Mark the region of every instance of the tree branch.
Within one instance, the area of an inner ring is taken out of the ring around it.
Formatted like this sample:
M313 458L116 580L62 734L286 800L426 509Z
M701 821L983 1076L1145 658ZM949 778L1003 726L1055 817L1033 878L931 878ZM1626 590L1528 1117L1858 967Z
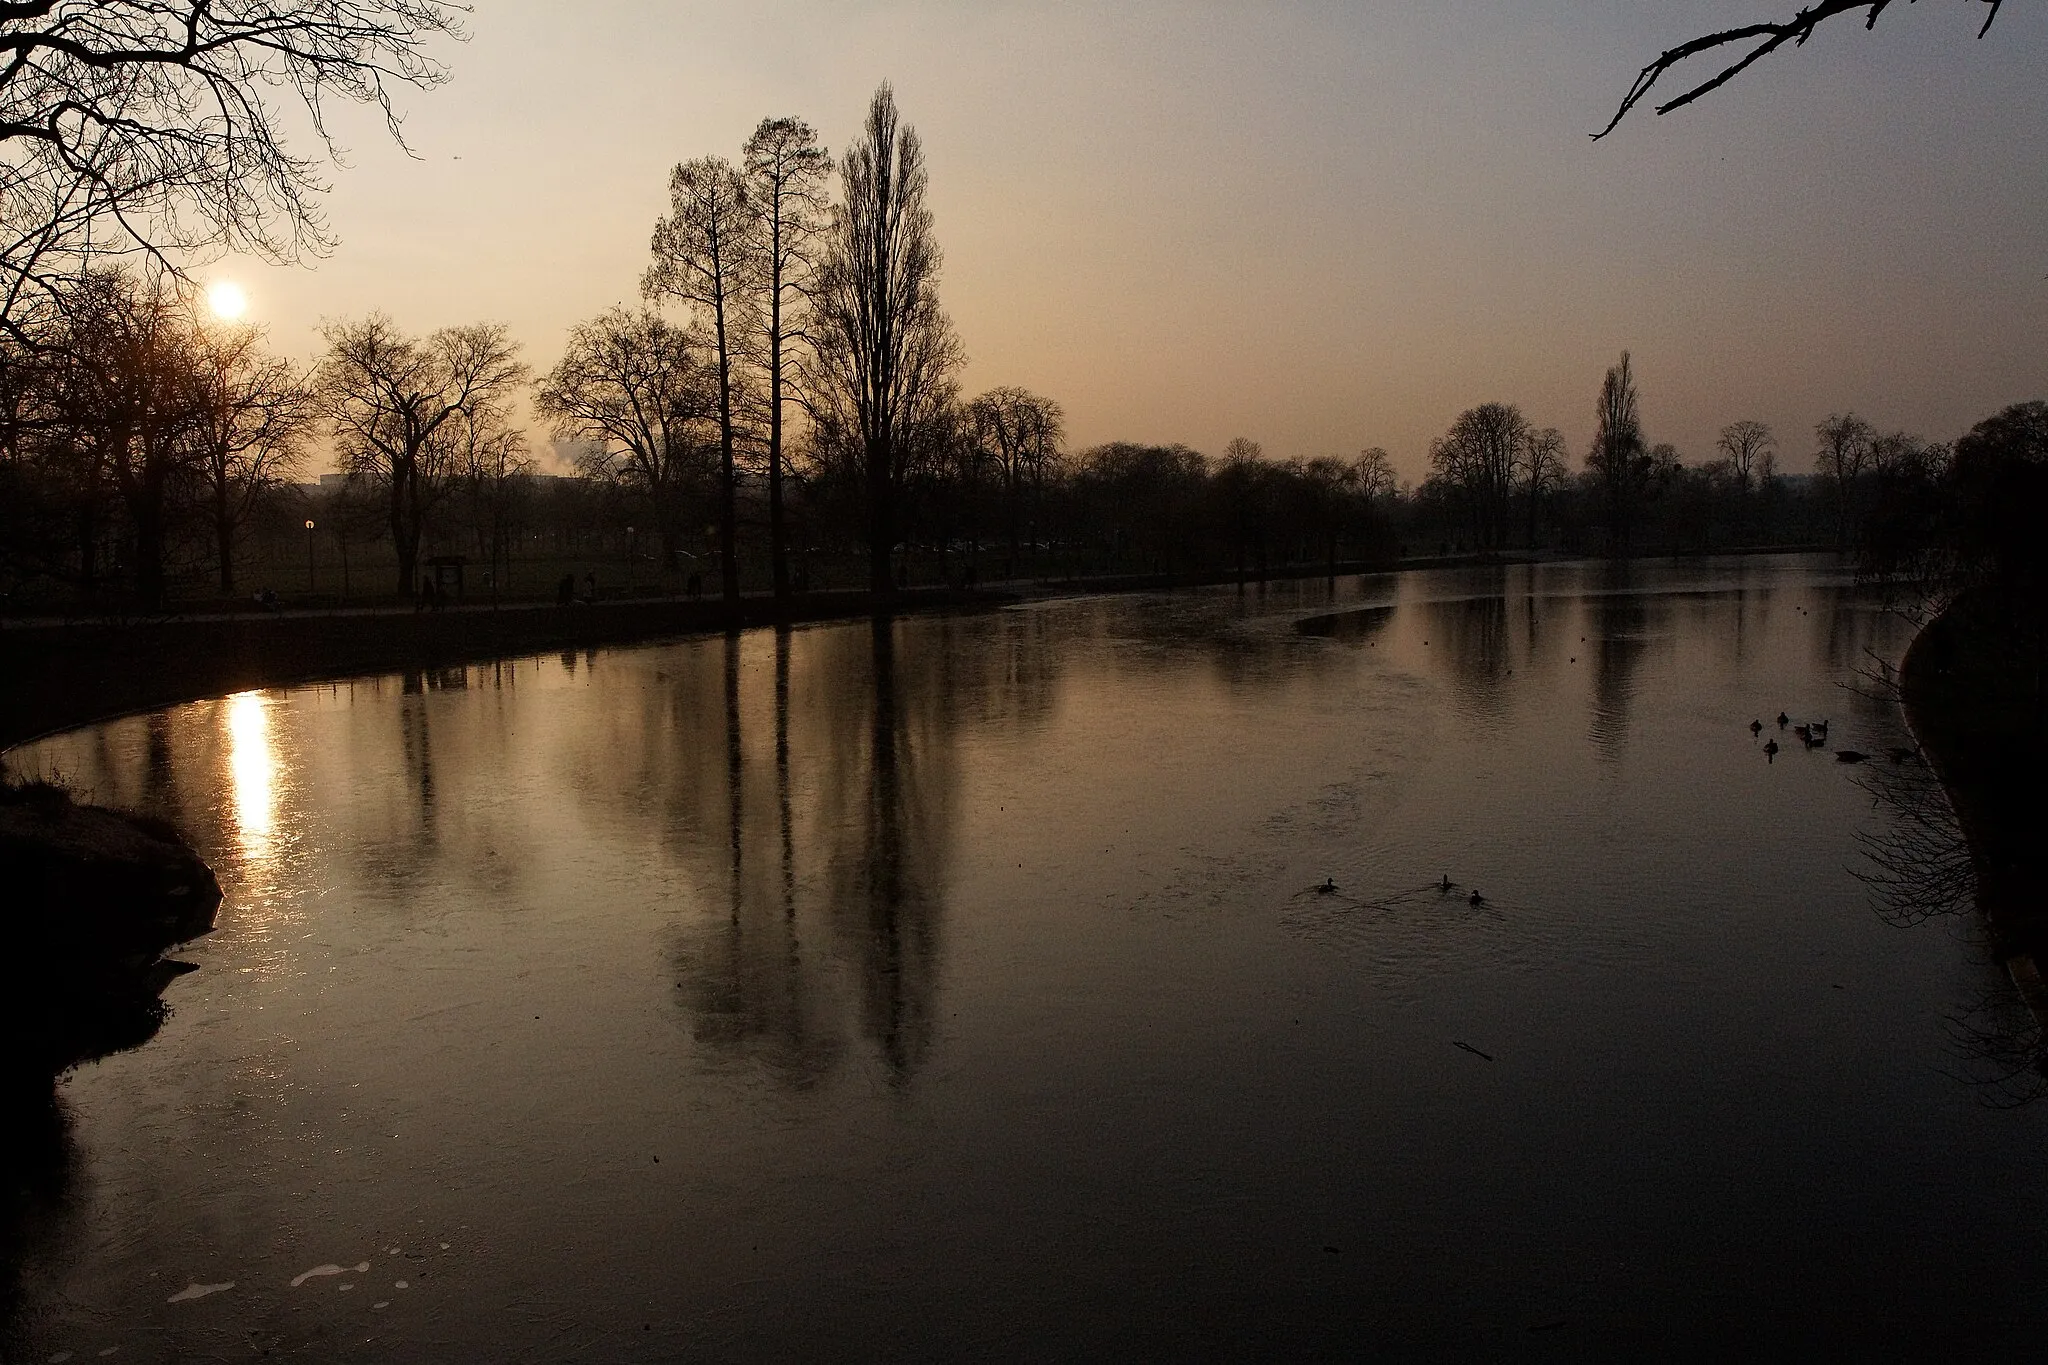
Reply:
M1721 48L1756 40L1756 45L1720 72L1654 109L1659 116L1691 103L1732 80L1751 65L1788 43L1802 46L1822 22L1851 11L1866 11L1864 27L1871 30L1892 0L1820 0L1780 23L1757 23L1703 35L1665 52L1640 72L1608 124L1590 137L1597 141L1607 135L1647 96L1660 78L1692 57ZM2004 0L1979 0L1989 8L1978 36L1981 40L1994 21Z

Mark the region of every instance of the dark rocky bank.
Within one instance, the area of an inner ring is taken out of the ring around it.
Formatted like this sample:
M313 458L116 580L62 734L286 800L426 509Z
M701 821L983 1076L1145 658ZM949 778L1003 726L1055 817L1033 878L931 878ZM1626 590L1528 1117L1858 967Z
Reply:
M0 995L0 1085L13 1092L42 1091L68 1066L142 1043L154 1034L164 1018L163 988L190 967L163 956L173 946L211 931L222 894L215 876L172 826L146 817L76 803L61 789L37 783L9 787L0 797L0 886L6 887L6 926L17 970Z

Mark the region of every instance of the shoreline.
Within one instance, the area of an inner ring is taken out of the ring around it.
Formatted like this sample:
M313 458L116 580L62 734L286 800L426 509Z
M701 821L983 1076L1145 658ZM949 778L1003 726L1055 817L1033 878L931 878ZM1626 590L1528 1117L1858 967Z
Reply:
M286 687L372 674L436 668L565 650L605 648L764 627L791 627L865 617L984 611L1067 596L1157 591L1474 566L1574 562L1588 557L1509 551L1412 556L1396 561L1351 561L1273 568L1257 578L1232 571L1111 574L1084 578L1015 580L974 588L911 588L880 604L865 590L819 590L779 604L769 595L743 596L735 612L719 599L629 597L563 606L549 602L474 604L427 612L400 606L196 613L134 621L0 620L0 752L53 735L162 707L260 688ZM1657 557L1813 553L1809 546L1762 546Z
M879 603L866 591L817 591L779 604L770 596L743 597L734 611L721 600L627 598L563 606L552 603L466 605L435 612L393 608L184 616L128 623L43 621L0 625L0 754L37 739L157 708L244 691L570 650L595 649L764 627L789 627L866 617L981 611L1066 596L1179 589L1390 572L1404 566L1378 562L1348 561L1268 570L1261 581L1234 574L1154 573L1008 583L982 588L912 588ZM1433 559L1410 567L1446 567Z
M1927 759L1956 818L1974 875L1974 903L1990 934L1992 952L2044 1035L2048 1035L2048 986L2041 966L2048 957L2048 905L2044 905L2042 859L2048 851L2048 806L2039 774L2048 741L2020 684L2020 675L1995 647L2002 637L1994 604L1966 596L1924 625L1899 664L1899 698L1907 723Z
M2038 772L2048 755L2048 737L2036 723L2018 671L2000 656L1995 644L2001 637L1993 604L1966 596L1928 622L1910 644L1899 666L1899 694L1909 725L1934 768L1967 840L1978 881L1978 901L2003 952L2036 955L2048 946L2048 919L2040 896L2045 804Z

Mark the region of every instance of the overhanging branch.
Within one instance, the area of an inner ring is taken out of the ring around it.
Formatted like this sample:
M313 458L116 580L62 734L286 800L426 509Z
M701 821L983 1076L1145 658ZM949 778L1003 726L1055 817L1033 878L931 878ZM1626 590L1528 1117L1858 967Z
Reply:
M1683 107L1725 84L1759 60L1787 44L1803 45L1822 22L1849 12L1865 11L1865 30L1871 29L1893 0L1821 0L1782 22L1751 24L1703 35L1665 52L1640 72L1608 124L1591 136L1596 141L1606 136L1645 98L1664 75L1695 56L1729 46L1755 42L1745 53L1717 74L1655 108L1658 116ZM1994 21L2004 0L1979 0L1989 9L1977 35L1981 40Z

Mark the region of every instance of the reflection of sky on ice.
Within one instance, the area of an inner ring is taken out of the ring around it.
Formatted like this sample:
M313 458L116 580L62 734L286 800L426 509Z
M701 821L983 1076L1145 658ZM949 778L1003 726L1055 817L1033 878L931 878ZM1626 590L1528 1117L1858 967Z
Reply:
M244 857L254 862L270 853L276 828L278 759L272 739L268 704L262 695L254 691L237 694L228 700L224 721L229 743L228 766L232 787L235 827L240 849Z

